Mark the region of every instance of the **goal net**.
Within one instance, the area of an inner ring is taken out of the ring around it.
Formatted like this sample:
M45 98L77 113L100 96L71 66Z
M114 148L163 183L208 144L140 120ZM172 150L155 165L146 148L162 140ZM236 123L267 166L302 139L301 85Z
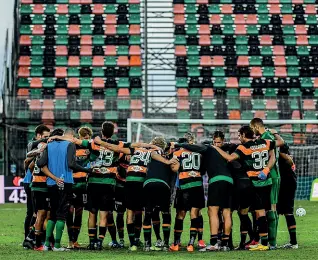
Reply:
M164 136L167 141L175 141L185 133L190 132L194 133L198 142L202 142L206 140L211 140L211 136L215 130L222 130L225 134L225 142L239 143L237 132L239 128L243 125L249 124L249 120L225 120L169 119L127 119L127 140L133 142L150 142L156 136ZM296 171L298 178L296 197L299 200L308 200L310 196L312 183L318 176L318 120L264 120L267 127L276 129L288 144L296 165Z

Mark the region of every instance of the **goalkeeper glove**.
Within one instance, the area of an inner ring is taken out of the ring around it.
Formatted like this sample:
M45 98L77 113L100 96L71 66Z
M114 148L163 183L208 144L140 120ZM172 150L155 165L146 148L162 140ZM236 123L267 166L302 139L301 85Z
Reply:
M261 180L266 180L269 172L269 168L267 167L266 167L261 171L260 172L258 175L258 178Z

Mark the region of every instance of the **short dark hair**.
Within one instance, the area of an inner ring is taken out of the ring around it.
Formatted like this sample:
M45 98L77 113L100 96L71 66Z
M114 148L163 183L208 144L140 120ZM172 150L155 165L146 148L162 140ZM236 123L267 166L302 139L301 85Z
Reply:
M247 126L243 126L239 129L238 133L239 131L240 135L243 135L244 133L245 137L245 138L252 139L254 138L254 133L250 126L246 125Z
M263 127L264 125L263 120L260 118L255 118L251 120L250 125L254 126L257 125Z
M108 121L105 121L102 125L102 129L101 131L104 137L108 138L112 138L111 137L114 133L114 128L115 128L113 123Z
M35 129L35 135L39 134L42 135L43 135L43 132L50 132L50 130L46 125L42 124L40 125L38 125Z
M182 137L178 139L178 143L188 143L188 140L186 138Z
M220 139L224 140L225 136L223 132L224 131L216 130L213 134L212 136L213 140L217 138L222 138Z
M51 132L50 136L63 136L64 134L64 130L59 128L56 129L55 129Z

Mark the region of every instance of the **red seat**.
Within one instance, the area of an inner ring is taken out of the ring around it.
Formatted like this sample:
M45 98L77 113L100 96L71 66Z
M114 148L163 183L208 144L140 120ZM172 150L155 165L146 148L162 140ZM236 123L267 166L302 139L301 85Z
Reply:
M93 100L92 110L105 110L105 104L103 99L96 99L98 100Z
M42 4L35 4L33 8L33 9L32 13L35 14L43 14L44 12L44 8Z
M251 89L247 88L241 88L240 91L240 97L251 97Z
M117 23L117 19L116 15L112 14L108 14L107 16L106 14L105 24L108 25L116 25Z
M66 4L58 4L57 7L57 14L67 14L69 13L68 9L68 5Z
M93 66L104 66L104 56L94 56L93 59Z
M93 8L92 13L95 14L104 14L104 9L102 4L94 4L92 10Z
M81 4L92 4L93 2L93 0L81 0Z
M316 108L315 101L311 99L307 99L303 101L303 109L306 110L315 110Z
M20 38L20 45L30 45L32 44L31 37L28 35L21 35Z
M81 46L80 53L81 56L92 56L92 46L87 46L83 45L85 46Z
M216 14L212 14L214 15L211 15L210 22L210 24L215 25L222 24L220 15Z
M273 55L278 56L283 56L285 55L285 51L284 46L282 46L276 45L278 46L273 46Z
M34 25L32 32L33 35L44 35L44 30L42 25Z
M205 98L213 98L214 96L214 92L212 88L203 88L202 91L202 97Z
M247 56L238 56L237 65L237 66L242 67L250 66L249 65L249 57Z
M213 66L224 66L224 60L223 56L213 56Z
M256 25L258 24L257 15L255 14L249 14L247 15L246 24L251 25Z
M260 44L264 46L271 46L272 44L272 40L270 35L264 35L260 36Z
M69 25L69 35L79 35L81 34L80 30L80 26L76 24L73 24Z
M223 13L221 14L232 14L233 12L232 8L232 4L223 4L221 12Z
M254 116L254 118L257 118L266 119L266 116L265 111L255 111Z
M226 87L229 88L238 88L238 84L239 86L237 78L233 77L229 77L227 80L227 82Z
M141 30L140 25L138 25L132 24L134 25L130 25L129 30L129 35L139 35L141 34Z
M318 88L318 78L315 78L314 81L314 87L317 88Z
M275 57L274 58L274 65L277 66L286 66L286 61L285 56L277 56Z
M292 130L292 125L282 125L280 128L280 132L283 133L292 133L293 129Z
M141 54L141 50L140 46L136 45L133 45L129 47L129 55L131 56L135 56L133 55L137 56L140 56Z
M174 24L177 25L184 25L185 23L185 18L183 14L176 14L174 17Z
M201 56L200 66L205 67L211 67L212 65L212 58L209 56Z
M300 111L296 110L295 109L292 113L292 119L300 119Z
M55 98L58 99L66 99L67 97L67 93L66 89L62 88L56 88L55 91Z
M293 15L289 14L284 14L282 17L282 24L285 25L294 25L294 22Z
M177 95L178 99L180 97L188 97L189 95L188 89L186 88L179 88L177 91Z
M305 13L308 14L315 14L317 13L316 8L317 7L313 4L307 4L306 8L305 9Z
M237 14L235 15L234 24L239 25L244 25L245 23L245 19L244 14Z
M116 56L117 52L116 50L116 46L112 45L108 45L104 47L106 48L105 49L104 52L105 56Z
M82 35L81 37L80 44L83 45L92 45L92 36L88 35Z
M92 84L93 88L104 88L104 82L103 78L93 78L93 82Z
M41 78L32 78L30 82L30 87L33 88L42 88L42 83Z
M306 132L313 133L318 133L318 125L311 124L307 124L306 127Z
M201 24L199 28L199 34L202 35L210 35L210 28L208 24Z
M300 133L296 133L295 135L294 133L294 144L299 145L304 144L306 143L306 139L305 135Z
M295 27L295 34L298 35L307 35L307 30L305 25L295 25L296 29Z
M41 110L41 101L38 99L32 99L34 100L30 100L30 102L29 106L30 110Z
M81 4L81 0L69 0L69 4Z
M68 66L78 66L80 65L80 61L79 56L69 56L68 62Z
M128 65L120 65L118 61L118 65L120 66L132 66L130 67L136 66L140 67L142 64L141 60L141 56L131 56L130 59L130 63L129 61ZM121 58L122 58L122 57L118 57ZM126 62L125 59L124 61ZM126 56L122 56L124 57ZM128 60L128 57L127 58Z
M118 91L118 97L121 98L126 98L130 96L129 89L127 88L120 88Z
M55 77L60 78L66 78L67 76L67 67L56 67L55 76Z
M278 110L278 106L277 101L276 99L271 100L273 99L269 100L267 100L266 105L266 109L273 110Z
M246 26L244 25L236 25L235 34L240 35L246 35L247 31L246 30Z
M250 74L251 77L258 78L262 77L262 71L261 67L251 67Z
M107 25L105 29L105 35L116 35L116 26L114 25Z
M143 114L142 111L138 110L133 110L131 114L131 117L137 119L142 119L143 118Z
M211 44L211 42L210 35L200 35L199 38L199 45L202 46L210 46Z
M196 3L199 4L208 4L209 2L209 0L197 0Z
M81 123L82 122L92 122L92 111L81 111L80 116Z
M24 4L33 4L33 0L21 0L21 3Z
M178 56L187 56L187 51L186 46L177 45L176 47L175 45L175 55Z
M28 77L30 76L30 72L28 67L19 67L18 72L18 77Z
M129 66L129 60L128 56L119 56L117 59L117 65L122 67L126 67Z
M54 104L53 100L49 99L44 99L42 105L42 109L45 110L53 110L54 108Z
M174 6L173 13L176 14L183 14L185 13L184 9L184 5L182 4L174 4Z
M286 67L275 67L275 76L278 77L287 77L287 72Z
M131 100L131 102L130 106L131 110L141 110L142 108L142 100Z
M17 98L20 99L25 99L29 98L29 90L24 88L22 88L18 90L17 94Z
M229 114L228 118L231 120L240 120L241 118L240 113L241 112L237 110L233 110L229 112Z
M127 3L132 4L140 4L140 0L129 0L129 2Z
M56 56L67 56L68 54L67 46L56 46Z
M19 61L19 66L30 66L31 62L31 60L30 56L20 56Z
M79 83L79 78L70 78L68 79L68 83L67 87L70 88L79 88L80 82Z
M54 112L52 111L43 111L42 116L42 121L47 121L51 122L54 121Z
M279 4L274 4L270 5L270 8L269 13L272 14L281 14L281 12Z
M303 45L307 46L308 44L309 46L308 40L308 36L306 35L298 35L297 40L297 44L298 46Z
M177 109L180 110L189 110L190 106L189 105L189 101L185 99L180 99L182 100L178 100Z

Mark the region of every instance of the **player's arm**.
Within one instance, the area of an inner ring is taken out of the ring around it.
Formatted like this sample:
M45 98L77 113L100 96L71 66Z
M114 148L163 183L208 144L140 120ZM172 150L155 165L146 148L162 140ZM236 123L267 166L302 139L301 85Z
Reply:
M290 166L293 166L294 164L293 160L291 156L285 153L280 152L280 157L286 161Z
M175 173L177 173L180 167L180 163L178 163L180 162L176 163L170 165L171 170Z
M67 141L75 143L75 140L75 139L78 140L78 143L75 144L79 144L79 145L81 144L81 140L80 140L76 138L72 137L72 138L64 136L51 136L53 137L49 137L48 142L53 142L51 141L56 140Z
M208 147L204 145L197 145L182 143L175 143L174 146L176 148L183 148L192 152L202 153L206 152Z
M223 158L230 162L235 160L239 158L238 154L236 153L229 154L221 149L221 148L214 146L213 145L214 149L216 149Z
M139 142L135 143L131 143L130 146L132 148L139 148L154 149L160 149L156 146L151 144Z
M34 158L32 157L33 158L29 157L25 159L24 162L24 166L25 172L29 167Z
M35 160L32 160L28 167L30 169L31 173L34 171L35 164Z
M122 153L126 155L130 155L131 153L131 152L130 148L122 147L122 145L119 145L111 144L107 142L103 142L99 136L95 137L94 142L99 145L114 152L118 153Z
M51 172L48 168L47 166L43 166L45 167L41 168L41 171L48 177L54 180L58 185L62 185L64 181L62 179L58 178L52 173Z
M92 171L92 169L83 167L77 164L76 161L76 148L74 143L70 143L68 146L67 151L67 156L68 164L69 168L73 170L75 172L82 172L91 173Z
M168 165L176 164L178 163L178 159L176 158L175 157L170 160L166 159L160 155L155 151L154 150L151 154L152 159L153 159L157 161L161 162Z
M266 180L270 171L275 164L276 161L274 149L271 149L269 152L269 160L266 167L261 171L259 172L258 177L261 180Z
M32 158L41 154L45 149L47 145L46 143L44 144L40 147L41 148L35 149L27 153L27 157L31 157Z
M270 129L270 132L274 135L275 139L276 147L280 147L284 145L285 143L284 139L281 137L275 129Z

